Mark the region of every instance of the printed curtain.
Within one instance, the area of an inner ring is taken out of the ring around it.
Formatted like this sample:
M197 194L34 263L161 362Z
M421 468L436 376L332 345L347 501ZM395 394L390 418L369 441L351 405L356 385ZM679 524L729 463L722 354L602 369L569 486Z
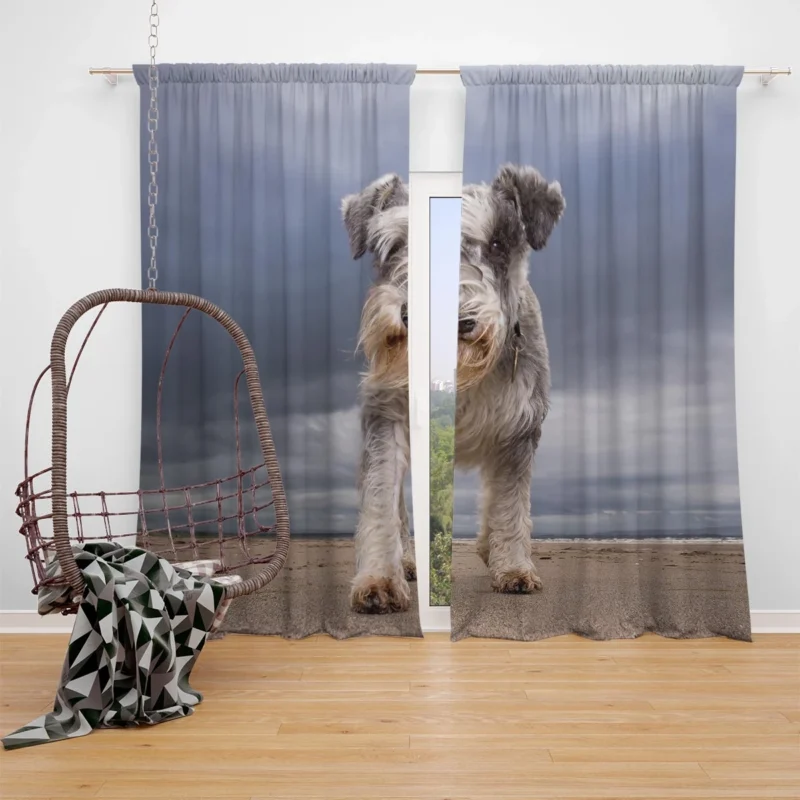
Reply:
M376 424L368 381L360 388L362 372L377 376L380 356L362 323L362 310L386 277L386 255L399 264L383 296L405 292L402 259L407 267L407 212L397 215L398 198L407 190L410 88L414 66L326 65L159 64L158 288L200 295L223 308L243 327L257 355L266 405L288 499L292 538L287 566L263 591L233 601L222 631L300 637L323 631L340 638L368 633L421 636L410 552L407 427L407 360L402 345L408 317L402 318L402 301L391 309L395 317L393 411L400 426ZM173 348L163 384L161 435L167 486L195 484L237 473L233 419L234 381L242 365L235 347L210 322L189 316ZM155 399L163 358L179 316L161 308L143 308L143 412L141 488L159 487ZM134 68L141 95L142 252L145 271L150 258L147 234L147 155L148 67ZM258 441L244 391L240 399L242 463L259 464ZM360 479L370 458L388 476L381 494ZM217 504L200 492L192 500L207 500L206 528L211 539L217 536ZM376 514L384 520L391 547L382 549L368 529ZM267 534L259 546L270 552L273 543Z
M452 558L452 635L531 640L574 632L596 639L634 637L650 630L669 637L725 636L749 641L750 627L739 499L734 392L734 194L737 90L742 67L533 67L462 67L467 99L459 306L459 341L455 423L455 488Z

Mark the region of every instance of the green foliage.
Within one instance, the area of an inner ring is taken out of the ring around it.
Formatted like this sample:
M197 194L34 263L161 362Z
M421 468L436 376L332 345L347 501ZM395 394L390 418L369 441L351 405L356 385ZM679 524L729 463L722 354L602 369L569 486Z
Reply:
M432 391L430 402L430 417L432 422L439 422L446 427L454 427L455 421L455 395L449 393L437 391Z
M430 533L431 537L430 564L431 605L440 606L450 604L453 518L453 483L455 416L455 394L433 391L431 395L431 451L430 498Z
M432 539L430 552L430 606L449 606L451 602L451 572L452 540L450 532L439 532Z

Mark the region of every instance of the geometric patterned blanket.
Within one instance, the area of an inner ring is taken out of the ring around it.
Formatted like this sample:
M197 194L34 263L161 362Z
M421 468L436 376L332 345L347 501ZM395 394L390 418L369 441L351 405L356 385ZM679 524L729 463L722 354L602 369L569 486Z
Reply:
M67 650L53 711L1 739L6 750L86 735L97 727L122 727L156 723L190 715L203 696L189 685L190 674L209 634L219 628L230 601L224 601L224 585L241 580L240 576L212 576L219 563L207 560L176 565L140 548L126 548L112 542L100 541L72 547L86 584ZM69 600L69 587L58 586L41 589L38 612L43 615L61 609ZM48 577L57 577L60 569L56 558L48 566Z

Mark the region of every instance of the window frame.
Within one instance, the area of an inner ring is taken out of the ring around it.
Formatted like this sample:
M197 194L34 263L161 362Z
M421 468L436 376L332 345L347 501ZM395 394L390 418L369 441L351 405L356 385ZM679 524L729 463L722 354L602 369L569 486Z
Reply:
M412 321L409 327L409 415L412 509L420 622L423 632L450 632L450 606L430 606L430 391L431 375L430 352L430 239L431 200L441 198L460 198L462 191L462 172L431 172L411 171L409 175L409 280L408 293L409 317Z

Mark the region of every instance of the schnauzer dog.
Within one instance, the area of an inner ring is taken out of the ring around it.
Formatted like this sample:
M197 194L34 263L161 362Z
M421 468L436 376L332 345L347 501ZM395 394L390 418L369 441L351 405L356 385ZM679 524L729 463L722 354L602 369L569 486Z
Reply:
M455 459L457 468L480 468L483 497L477 552L488 568L495 592L529 593L542 587L532 559L530 496L533 461L548 407L549 362L539 303L528 280L528 260L531 250L541 250L564 212L565 202L558 182L549 183L533 167L503 166L491 184L468 185L463 188L459 294ZM411 598L408 583L416 574L409 541L408 520L402 487L409 460L407 313L408 248L408 188L397 175L387 175L375 181L358 194L343 198L342 213L355 260L369 252L374 256L375 278L362 310L359 343L369 364L361 386L363 448L359 482L360 514L355 539L357 568L351 594L352 609L368 614L407 610Z

